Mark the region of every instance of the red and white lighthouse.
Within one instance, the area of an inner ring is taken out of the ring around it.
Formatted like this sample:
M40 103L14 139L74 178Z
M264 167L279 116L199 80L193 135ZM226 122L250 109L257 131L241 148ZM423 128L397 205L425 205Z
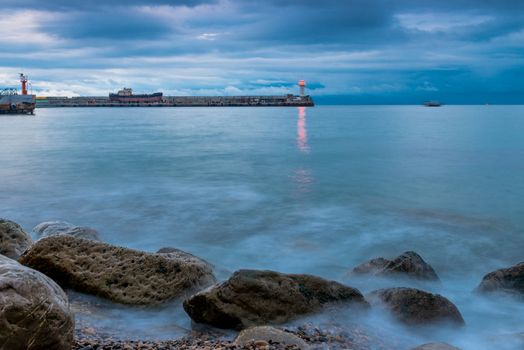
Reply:
M22 73L20 73L20 81L22 85L22 95L26 95L28 94L27 87L28 78Z
M300 80L298 84L300 89L300 96L304 96L305 95L304 91L305 91L306 84L305 80Z

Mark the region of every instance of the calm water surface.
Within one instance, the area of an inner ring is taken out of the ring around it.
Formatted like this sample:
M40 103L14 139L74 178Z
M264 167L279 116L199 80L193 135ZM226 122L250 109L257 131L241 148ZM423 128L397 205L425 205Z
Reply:
M443 281L442 285L423 288L444 294L457 304L468 324L464 331L436 330L429 334L404 333L409 344L427 340L447 340L468 349L489 349L500 335L524 331L524 306L512 300L479 298L471 293L486 272L524 260L524 137L524 106L445 106L437 109L414 106L321 106L313 108L218 108L38 109L36 117L18 116L0 117L0 216L16 221L29 231L41 221L62 220L98 229L106 242L148 251L171 245L189 251L213 263L220 279L240 268L259 268L315 274L358 287L365 293L396 282L351 279L345 273L357 263L376 256L391 257L413 249L431 263ZM188 327L188 317L176 306L169 312L112 307L97 321L115 326L115 319L134 318L137 330L147 328L157 336L170 336L177 327ZM389 323L384 320L384 329L399 334Z

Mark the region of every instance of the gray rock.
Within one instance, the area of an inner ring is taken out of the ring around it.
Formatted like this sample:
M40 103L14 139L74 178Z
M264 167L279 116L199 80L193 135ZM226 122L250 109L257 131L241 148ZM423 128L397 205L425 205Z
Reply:
M244 347L249 345L254 342L259 341L273 342L288 346L294 346L300 349L308 349L308 345L299 337L291 333L280 330L270 326L256 326L241 331L235 340L235 343L239 346Z
M78 226L72 224L64 221L47 221L39 224L33 228L33 232L39 237L45 237L55 235L70 235L79 238L83 238L97 241L101 241L98 231L90 227Z
M441 323L448 323L456 325L464 325L463 317L456 306L446 298L440 295L427 292L413 288L388 288L375 291L366 296L372 305L376 305L383 306L391 312L394 317L403 323L409 325L425 325Z
M379 276L404 276L416 279L423 280L438 281L439 279L433 268L422 259L422 257L415 252L411 251L407 251L392 260L381 258L376 258L361 264L355 267L352 272L355 274L373 274Z
M411 349L412 350L461 350L458 348L450 345L446 343L428 343L421 345Z
M0 254L8 257L12 259L16 259L26 250L30 247L33 242L30 236L23 230L21 226L16 223L12 221L0 218Z
M478 292L485 293L502 292L516 296L520 298L524 298L524 261L511 267L497 270L484 276L480 284L477 288Z
M379 275L389 275L404 274L413 278L427 280L439 280L439 279L433 268L423 260L421 256L411 250L402 254L387 264L382 271L378 272Z
M74 317L70 309L67 297L57 284L47 277L39 272L23 266L15 261L0 255L0 343L1 349L12 350L46 350L50 349L57 350L70 350L72 347L74 327Z
M227 281L220 283L196 294L183 302L184 309L195 322L209 324L219 328L242 329L252 326L283 323L300 316L318 311L326 305L339 302L343 302L364 308L368 308L368 304L358 290L333 281L328 281L319 277L308 275L286 274L271 271L253 270L238 270Z
M384 269L391 261L387 259L380 257L379 258L375 258L360 264L354 268L352 272L355 274L374 274Z
M37 234L38 237L51 235L54 234L59 234L68 230L76 226L72 224L64 221L47 221L41 223L37 225L33 228L33 232Z
M210 266L196 259L178 259L174 257L167 257L160 254L152 254L66 235L56 235L40 239L27 251L20 258L20 263L38 270L52 278L62 286L74 289L81 292L92 294L125 304L158 304L177 297L185 297L212 284L216 281Z

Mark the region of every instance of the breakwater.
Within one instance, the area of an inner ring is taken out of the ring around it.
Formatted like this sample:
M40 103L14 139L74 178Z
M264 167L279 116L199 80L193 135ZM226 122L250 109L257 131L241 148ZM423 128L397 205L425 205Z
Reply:
M290 94L279 96L164 96L160 102L125 102L112 100L108 97L87 96L81 97L37 97L37 108L72 107L208 107L259 106L288 106L292 107L303 106L314 106L313 99L309 96L299 96Z

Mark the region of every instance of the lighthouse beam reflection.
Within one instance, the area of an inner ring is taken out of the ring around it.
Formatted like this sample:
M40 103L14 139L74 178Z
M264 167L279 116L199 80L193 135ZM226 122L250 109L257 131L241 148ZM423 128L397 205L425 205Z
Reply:
M306 107L298 107L297 134L296 142L298 150L302 153L307 154L310 152L310 147L308 143L308 139L306 125ZM313 175L311 170L306 167L300 167L295 169L292 176L296 186L297 194L303 194L307 193L311 191L314 180Z
M303 107L298 107L298 111L297 132L297 146L299 150L300 151L304 153L309 153L309 148L307 136L306 123L306 108L302 106Z

